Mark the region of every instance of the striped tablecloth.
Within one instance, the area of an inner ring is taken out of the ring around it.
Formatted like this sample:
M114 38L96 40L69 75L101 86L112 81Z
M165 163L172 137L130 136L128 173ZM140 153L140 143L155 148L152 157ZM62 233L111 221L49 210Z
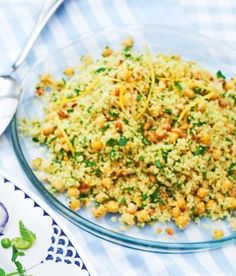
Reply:
M54 46L59 46L74 38L79 34L96 28L117 25L139 23L168 25L181 27L199 32L223 41L232 47L236 47L236 0L168 0L164 1L158 0L66 0L41 35L28 58L25 67L30 66L36 59L53 50ZM194 254L182 255L171 255L143 252L122 247L99 239L79 229L65 220L67 225L73 232L81 243L99 275L200 275L236 275L236 247L232 245L221 249ZM0 0L0 73L6 72L23 46L36 18L42 4L44 0ZM12 148L9 129L0 139L0 168L21 180L26 185L32 186L26 178L16 158Z

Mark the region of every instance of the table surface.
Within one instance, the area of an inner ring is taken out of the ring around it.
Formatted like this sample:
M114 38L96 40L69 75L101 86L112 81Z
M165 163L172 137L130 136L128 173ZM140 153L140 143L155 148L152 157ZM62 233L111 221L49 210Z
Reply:
M74 38L79 34L100 27L137 23L142 24L157 24L180 27L207 35L223 41L232 47L236 47L236 1L224 0L168 0L164 1L158 0L82 0L66 0L49 23L40 36L28 57L19 76L33 64L35 60L53 50L55 46L59 46ZM236 275L236 249L234 244L220 249L193 254L178 254L172 255L152 253L125 248L100 239L89 234L62 218L67 226L77 238L92 261L98 275L220 275ZM43 0L0 0L0 73L6 72L22 48L43 3ZM36 191L26 177L19 164L13 150L9 130L8 128L0 138L0 168L4 170L27 186L36 193Z

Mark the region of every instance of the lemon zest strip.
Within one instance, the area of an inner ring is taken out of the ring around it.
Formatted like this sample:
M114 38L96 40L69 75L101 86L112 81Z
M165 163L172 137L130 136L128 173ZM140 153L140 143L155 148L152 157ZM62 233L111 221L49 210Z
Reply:
M75 155L75 150L71 142L70 141L68 136L62 126L59 118L58 114L55 113L55 117L58 128L62 134L67 143L70 150L73 156Z

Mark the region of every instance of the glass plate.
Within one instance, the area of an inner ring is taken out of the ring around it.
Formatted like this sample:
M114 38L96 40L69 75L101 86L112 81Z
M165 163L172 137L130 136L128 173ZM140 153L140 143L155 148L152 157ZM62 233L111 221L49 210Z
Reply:
M46 154L43 149L35 146L30 139L25 138L19 134L18 129L19 119L23 116L29 118L41 115L42 108L34 98L34 87L37 82L38 75L47 72L57 77L62 76L63 67L74 66L79 65L81 56L88 53L94 57L98 57L104 47L108 45L115 49L119 48L122 40L131 35L135 40L135 48L142 50L147 44L153 53L159 52L166 53L180 54L186 59L196 60L202 65L215 72L220 69L228 77L232 76L236 68L236 55L234 51L229 48L224 44L191 32L178 29L161 26L126 26L100 30L95 32L81 36L77 40L72 42L67 46L57 51L37 62L30 70L24 78L21 85L22 93L22 98L17 113L12 122L11 126L14 149L25 172L32 183L38 190L48 203L52 205L55 209L69 220L85 230L99 237L115 243L138 249L157 252L181 253L186 252L192 252L219 247L234 242L236 234L231 231L228 224L224 221L219 221L213 222L203 218L199 224L191 223L187 229L183 231L177 229L173 222L163 224L158 222L152 225L148 225L143 228L133 227L127 230L122 229L119 222L112 222L109 215L101 219L94 219L91 215L89 210L81 210L76 213L70 210L66 205L66 199L62 195L57 197L49 193L41 182L37 178L31 168L31 160L40 154L42 155ZM212 232L215 228L224 230L225 236L219 240L212 239ZM164 230L160 235L156 233L157 228L164 229L171 226L174 230L175 234L173 236L167 235Z

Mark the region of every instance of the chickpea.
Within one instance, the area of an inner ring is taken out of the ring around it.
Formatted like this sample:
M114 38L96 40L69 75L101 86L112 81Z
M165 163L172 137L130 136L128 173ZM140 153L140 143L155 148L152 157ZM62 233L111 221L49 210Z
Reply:
M181 197L181 199L180 197L177 201L177 207L182 211L184 211L186 208L186 203L185 199Z
M145 131L150 129L151 125L151 123L149 121L145 123L143 128Z
M212 210L210 209L214 210L216 206L216 202L214 200L210 199L206 204L206 208L209 210Z
M217 229L213 231L213 238L215 239L219 239L223 237L224 235L224 231L219 229Z
M164 124L160 127L164 130L168 130L167 131L171 130L171 124L167 123Z
M149 217L149 215L146 210L140 210L142 211L138 211L136 214L137 220L140 222L144 222L148 221Z
M234 210L236 210L236 198L235 197L231 197L231 208Z
M219 97L215 91L214 93L212 93L211 97L209 99L213 100L217 100Z
M233 181L231 181L227 179L227 180L224 181L222 185L222 193L224 190L225 193L232 189L234 186L235 185L231 182Z
M60 138L64 136L63 135L62 132L58 129L56 129L54 133L56 137Z
M99 218L103 217L106 213L107 211L106 207L103 205L98 206L96 209L95 206L92 210L92 213L94 217Z
M179 134L177 133L171 132L169 135L168 139L169 143L174 144L175 144L178 138L179 138Z
M113 182L111 178L103 178L102 181L102 185L106 188L108 189L112 186Z
M139 193L135 193L132 198L132 200L137 206L141 206L142 202L141 198Z
M203 144L205 145L209 145L211 142L211 135L207 133L203 133L205 134L202 134L200 139Z
M220 98L218 102L219 106L223 108L227 107L228 103L227 101L221 98Z
M178 128L182 131L187 130L189 128L189 124L188 123L184 123Z
M180 209L178 207L174 207L173 209L172 207L171 214L173 218L175 218L179 217L181 213Z
M156 231L157 234L161 234L162 233L162 229L161 228L157 228Z
M224 86L224 89L227 91L234 89L234 85L233 85L232 81L228 81L230 82L226 82Z
M175 105L176 109L180 112L183 111L184 107L184 105L180 103L178 103Z
M55 180L50 184L59 192L63 192L65 188L65 184L63 180L61 179L57 179Z
M172 236L173 234L174 236L174 232L173 228L169 227L168 226L165 230L165 231L167 234Z
M149 131L148 135L148 139L152 142L155 143L157 143L158 139L157 134L155 131Z
M201 187L201 188L198 189L197 194L200 198L204 198L204 197L208 196L209 192L209 189Z
M137 205L135 205L135 204L131 202L131 203L128 204L127 211L129 214L135 214L138 208L137 209Z
M200 102L199 101L198 107L198 111L202 112L201 113L205 112L207 105L205 100L204 100Z
M101 129L105 126L106 120L103 118L99 118L96 120L96 124L97 124L99 129Z
M153 105L149 110L150 114L154 117L158 117L162 114L163 110L162 106L158 105Z
M79 191L77 187L72 187L68 189L67 194L68 197L72 197L77 198L79 195Z
M101 203L105 201L107 199L107 195L103 192L99 192L96 196L95 198L97 202Z
M185 95L186 96L191 99L195 97L195 94L193 90L189 89L187 89L187 91L186 89L184 93Z
M165 130L160 130L156 132L156 135L159 140L160 140L164 139L167 135L167 131Z
M133 214L125 213L123 214L122 214L120 219L123 223L132 226L130 225L134 225L135 221L134 220L134 216Z
M155 166L153 165L148 168L148 173L153 174L154 174Z
M198 204L197 202L196 208L197 214L200 215L204 213L205 211L205 206L204 202L199 202Z
M122 46L125 48L131 48L133 46L134 42L133 38L132 37L128 37L127 39L122 42Z
M156 183L156 181L157 181L155 176L152 174L148 176L150 177L149 178L152 183Z
M201 202L201 198L199 196L195 196L194 199L195 204L197 204Z
M70 152L70 148L68 144L69 143L64 143L62 147L66 152Z
M119 208L119 206L118 202L112 200L108 202L107 201L106 206L107 212L115 213L118 212Z
M221 151L216 149L214 151L213 149L212 155L214 159L215 160L219 160L221 156Z
M184 132L182 130L179 134L179 137L182 138L186 138L187 136L188 135Z
M127 69L125 69L119 73L119 78L123 80L128 82L128 80L129 82L132 76L132 71Z
M67 76L70 77L72 77L73 76L75 72L73 68L71 67L67 68L66 68L63 73Z
M48 123L44 125L43 128L43 133L46 137L47 136L53 133L55 128L55 126L54 126L49 123Z
M98 140L95 140L91 142L91 148L96 151L100 151L103 147L103 143L102 142Z
M180 215L179 217L177 217L175 221L177 226L181 229L182 229L186 228L190 221L190 219L189 215L185 214Z
M83 56L81 61L82 61L84 65L87 65L92 64L93 60L92 60L91 56L87 55L85 55Z
M76 211L80 209L81 204L79 200L75 198L71 198L70 202L69 203L69 208L73 210L74 211Z
M38 170L40 167L42 163L42 158L39 157L35 158L32 162L32 167L34 170Z
M126 93L123 98L124 104L126 106L131 106L133 104L134 98L130 93Z
M113 50L111 48L107 47L105 47L102 53L103 58L104 57L107 57L113 54Z
M51 84L52 82L52 78L50 74L43 74L42 76L41 74L40 81L44 86L47 86Z

